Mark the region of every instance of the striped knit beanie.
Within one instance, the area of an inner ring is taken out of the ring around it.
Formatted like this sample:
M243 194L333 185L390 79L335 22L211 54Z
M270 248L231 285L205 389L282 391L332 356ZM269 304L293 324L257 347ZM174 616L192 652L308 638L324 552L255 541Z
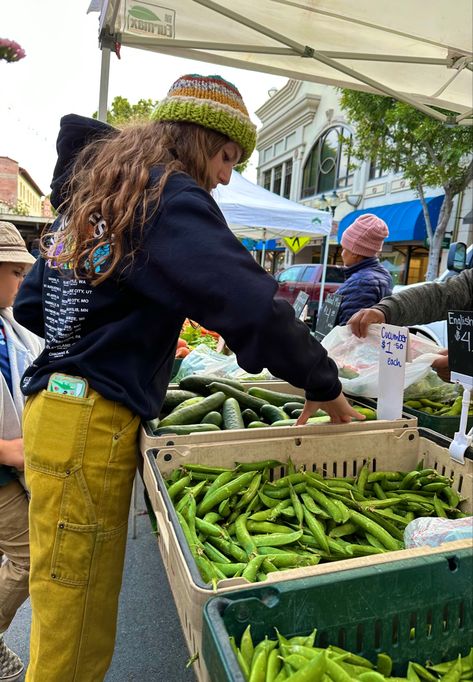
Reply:
M256 144L256 126L252 123L240 93L234 85L217 75L204 76L197 74L189 74L181 77L174 82L164 99L159 103L154 116L155 120L191 122L220 132L239 145L243 150L241 161L245 161L251 156Z
M341 239L341 246L355 254L367 257L372 257L382 250L384 240L390 235L386 224L383 220L372 214L367 213L359 216L343 233Z

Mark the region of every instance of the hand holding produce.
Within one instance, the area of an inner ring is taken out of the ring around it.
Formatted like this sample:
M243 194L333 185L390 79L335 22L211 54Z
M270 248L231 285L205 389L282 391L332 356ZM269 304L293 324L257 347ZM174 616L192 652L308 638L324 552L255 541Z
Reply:
M372 308L365 309L361 309L350 318L347 324L351 327L353 334L358 337L366 337L368 332L368 328L370 324L381 324L386 321L384 313L378 309Z
M298 418L296 424L298 426L306 424L308 420L317 410L321 409L329 415L332 423L344 423L352 421L352 419L359 420L363 420L367 417L353 408L341 392L338 397L331 401L306 401L301 414Z
M432 363L432 368L436 370L438 375L443 381L448 382L450 381L450 375L448 355L448 349L441 349L437 355L441 356Z

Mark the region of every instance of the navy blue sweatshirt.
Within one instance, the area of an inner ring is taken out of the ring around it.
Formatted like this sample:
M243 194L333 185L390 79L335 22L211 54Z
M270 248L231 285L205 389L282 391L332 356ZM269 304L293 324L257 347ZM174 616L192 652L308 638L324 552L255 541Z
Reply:
M214 199L186 174L173 174L166 183L158 210L146 224L140 246L132 265L97 285L66 277L40 257L24 281L15 302L14 315L18 322L45 339L45 350L23 376L22 389L27 396L45 388L52 372L61 372L85 377L92 388L108 399L121 402L144 419L151 419L159 414L169 380L180 330L186 317L220 333L237 356L239 365L248 372L258 373L266 366L272 374L305 390L307 398L313 400L333 400L341 391L336 366L322 346L311 337L307 325L295 319L294 309L286 301L275 299L277 282L260 267L232 233ZM58 143L59 157L52 186L56 205L63 197L63 188L73 154L95 135L107 134L108 125L70 114L62 119ZM151 183L160 177L160 169L152 172Z

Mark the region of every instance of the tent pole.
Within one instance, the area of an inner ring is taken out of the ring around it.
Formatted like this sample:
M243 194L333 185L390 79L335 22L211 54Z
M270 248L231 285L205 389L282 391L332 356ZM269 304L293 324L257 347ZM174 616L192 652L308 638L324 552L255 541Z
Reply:
M330 233L324 237L324 247L323 264L322 277L320 285L320 291L318 309L320 312L323 302L323 298L325 283L329 252L330 240Z
M102 47L101 50L102 53L101 58L101 69L100 80L99 97L98 120L106 122L107 118L108 91L109 85L110 57L111 51L109 47Z
M261 254L261 258L260 265L264 268L265 259L266 247L266 229L264 229L263 232L263 240Z

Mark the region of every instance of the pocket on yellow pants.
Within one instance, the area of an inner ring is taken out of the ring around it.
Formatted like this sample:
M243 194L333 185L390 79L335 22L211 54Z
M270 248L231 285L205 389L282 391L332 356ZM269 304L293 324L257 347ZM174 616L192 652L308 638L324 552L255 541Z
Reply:
M73 586L79 586L87 584L89 577L90 567L97 535L97 524L82 525L59 521L58 525L51 564L51 577L55 580Z
M81 467L87 436L87 431L94 402L94 398L79 398L62 395L57 395L47 391L42 391L28 408L24 421L25 456L29 467L35 470L61 477L67 476Z

